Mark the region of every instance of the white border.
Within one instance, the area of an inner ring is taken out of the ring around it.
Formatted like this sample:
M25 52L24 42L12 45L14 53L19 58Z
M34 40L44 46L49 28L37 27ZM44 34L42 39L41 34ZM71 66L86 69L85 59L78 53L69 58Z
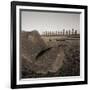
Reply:
M84 9L77 9L63 8L57 8L45 7L41 7L27 6L17 6L16 9L16 40L17 46L16 44L17 49L16 47L17 54L16 52L17 56L16 54L17 58L16 56L16 63L17 61L16 66L16 72L17 70L16 74L17 76L16 81L17 85L28 84L46 83L61 82L67 82L80 81L84 81ZM35 79L37 78L34 78L30 79L32 78L28 79L21 79L20 81L20 74L19 67L20 69L19 63L20 65L19 60L19 49L20 51L19 46L19 38L20 40L19 35L20 29L19 31L20 27L19 29L20 25L19 26L20 22L19 24L20 21L19 16L20 9L31 9L35 10L33 9L38 10L45 10L56 11L60 11L75 12L79 12L80 14L80 76L65 77L54 77L50 78L52 77L48 78L39 78Z

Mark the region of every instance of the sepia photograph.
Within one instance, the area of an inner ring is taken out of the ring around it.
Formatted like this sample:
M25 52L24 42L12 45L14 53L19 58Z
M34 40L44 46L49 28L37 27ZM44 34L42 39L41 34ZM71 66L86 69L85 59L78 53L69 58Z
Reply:
M43 11L25 10L21 10L20 13L21 21L20 42L20 72L21 78L29 78L48 77L55 77L66 76L64 77L71 76L79 76L80 74L80 13L56 12Z
M11 42L12 46L10 47L12 48L11 53L11 88L23 88L38 87L57 86L70 85L87 84L87 6L75 5L60 4L44 3L23 2L21 2L13 1L12 3L11 1L11 37L12 35Z

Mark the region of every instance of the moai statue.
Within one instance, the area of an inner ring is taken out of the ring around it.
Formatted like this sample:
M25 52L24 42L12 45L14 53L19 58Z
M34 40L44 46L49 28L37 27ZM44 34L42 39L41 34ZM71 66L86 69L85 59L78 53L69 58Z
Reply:
M50 37L51 33L49 30L49 35Z
M69 31L69 36L70 34L70 29Z
M45 37L46 35L46 30L45 32Z
M48 36L48 32L46 30L46 36Z
M43 33L44 37L46 34L45 30Z
M51 33L49 30L49 35L50 37Z
M47 30L47 35L48 37L49 33Z
M72 36L74 33L74 29L72 29Z
M50 36L50 31L48 31L48 36Z
M68 31L66 29L66 35L68 35Z
M45 37L46 35L46 30L45 32Z
M57 30L57 34L58 36L58 32Z
M59 30L59 34L60 36L60 32Z
M58 32L57 30L57 34L58 36Z
M56 30L56 34L57 36L57 32Z
M58 30L58 34L59 36L59 32Z
M77 30L75 30L75 35L77 35Z
M63 35L65 35L65 29L63 29Z
M53 30L51 33L53 37Z

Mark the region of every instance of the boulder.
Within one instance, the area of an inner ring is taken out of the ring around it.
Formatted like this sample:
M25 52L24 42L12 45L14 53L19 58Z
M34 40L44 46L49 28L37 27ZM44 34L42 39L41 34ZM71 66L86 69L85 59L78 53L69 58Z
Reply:
M34 30L35 31L27 32L22 31L21 34L21 41L20 39L21 43L20 41L21 45L20 43L21 47L21 56L23 56L30 60L31 61L35 60L35 58L40 51L42 51L42 50L47 48L47 47L43 40L38 32Z

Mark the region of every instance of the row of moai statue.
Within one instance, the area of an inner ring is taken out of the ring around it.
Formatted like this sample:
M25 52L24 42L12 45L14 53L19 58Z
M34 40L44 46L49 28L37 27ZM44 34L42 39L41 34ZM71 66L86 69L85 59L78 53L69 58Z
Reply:
M77 30L72 29L72 32L71 30L67 30L63 29L63 31L47 31L43 32L44 37L45 36L49 36L56 35L54 36L58 35L56 36L61 35L77 35L77 33L78 35Z

